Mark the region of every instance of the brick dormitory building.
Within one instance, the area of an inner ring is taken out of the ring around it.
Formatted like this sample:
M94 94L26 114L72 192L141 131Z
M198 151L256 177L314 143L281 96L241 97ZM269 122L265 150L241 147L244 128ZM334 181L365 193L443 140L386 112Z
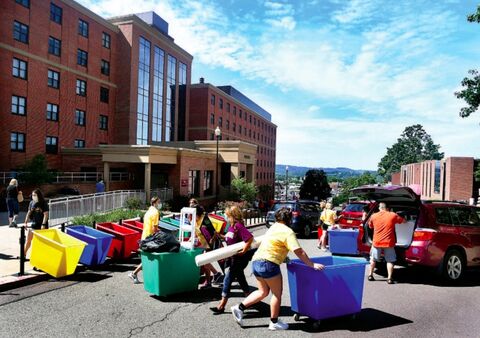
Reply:
M227 192L233 177L244 177L258 185L274 186L276 125L272 123L270 114L235 88L204 83L203 79L197 84L191 85L191 71L193 56L177 44L168 32L168 23L154 12L140 13L105 19L71 0L34 1L24 0L0 0L0 117L2 124L0 131L0 170L5 181L36 154L45 154L50 169L62 172L101 173L109 190L131 188L150 190L165 187L172 188L174 195L194 195L206 201L213 201L216 191L215 181L217 176L220 196ZM94 191L94 183L82 185L82 193ZM217 126L222 130L218 137L213 133ZM113 181L113 176L126 178ZM217 141L219 165L217 173Z

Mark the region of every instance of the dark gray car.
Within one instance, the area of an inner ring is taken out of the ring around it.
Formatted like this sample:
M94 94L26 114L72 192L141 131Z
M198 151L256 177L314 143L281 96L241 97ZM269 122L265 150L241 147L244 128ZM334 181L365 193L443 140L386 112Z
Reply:
M267 227L270 227L275 221L275 212L283 207L289 208L292 212L292 221L290 227L298 234L306 238L310 237L312 230L316 229L316 227L320 214L320 209L319 202L306 200L299 200L297 201L291 201L275 202L269 212L267 213L266 222Z

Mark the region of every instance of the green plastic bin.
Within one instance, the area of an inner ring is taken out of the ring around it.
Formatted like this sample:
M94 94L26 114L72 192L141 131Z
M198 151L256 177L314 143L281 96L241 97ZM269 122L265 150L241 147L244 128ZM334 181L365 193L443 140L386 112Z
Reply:
M197 290L200 273L200 269L195 263L195 257L202 253L203 249L186 250L181 248L179 253L159 253L141 252L141 256L144 284L144 289L150 293L159 296L165 296L185 292Z

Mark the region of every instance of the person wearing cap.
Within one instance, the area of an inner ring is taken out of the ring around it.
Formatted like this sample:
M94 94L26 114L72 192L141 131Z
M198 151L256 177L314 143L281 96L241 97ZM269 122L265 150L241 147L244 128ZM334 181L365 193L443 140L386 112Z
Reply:
M157 195L151 198L151 204L144 216L144 224L141 238L142 240L152 235L158 231L158 227L160 215L159 208L160 210L160 199ZM142 264L139 264L136 269L128 274L128 277L132 279L135 285L140 283L137 275L142 269Z

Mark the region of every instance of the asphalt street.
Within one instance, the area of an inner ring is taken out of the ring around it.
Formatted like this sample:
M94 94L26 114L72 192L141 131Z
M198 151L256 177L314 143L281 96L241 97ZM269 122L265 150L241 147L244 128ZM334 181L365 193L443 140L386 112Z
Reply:
M399 268L395 271L398 284L388 285L384 276L378 275L375 282L365 281L362 311L354 319L343 317L323 320L315 332L311 321L302 317L301 321L295 322L292 317L285 264L281 267L284 279L284 293L282 301L281 317L290 324L290 330L283 332L268 332L269 312L268 299L246 312L244 328L239 327L228 312L214 317L208 308L216 304L220 296L220 288L215 288L163 298L152 296L145 292L142 285L133 285L127 274L140 260L133 259L126 263L106 266L96 270L86 270L69 277L58 280L53 279L32 285L0 293L0 337L209 337L258 337L264 335L283 337L319 336L340 337L361 336L380 337L478 337L480 326L478 315L480 308L480 274L479 270L468 272L464 281L460 286L443 286L428 270L413 268ZM320 256L315 239L300 241L310 256ZM228 307L242 301L242 292L235 288ZM251 286L256 286L249 265L247 277ZM259 235L265 231L264 227L255 229L255 235Z

